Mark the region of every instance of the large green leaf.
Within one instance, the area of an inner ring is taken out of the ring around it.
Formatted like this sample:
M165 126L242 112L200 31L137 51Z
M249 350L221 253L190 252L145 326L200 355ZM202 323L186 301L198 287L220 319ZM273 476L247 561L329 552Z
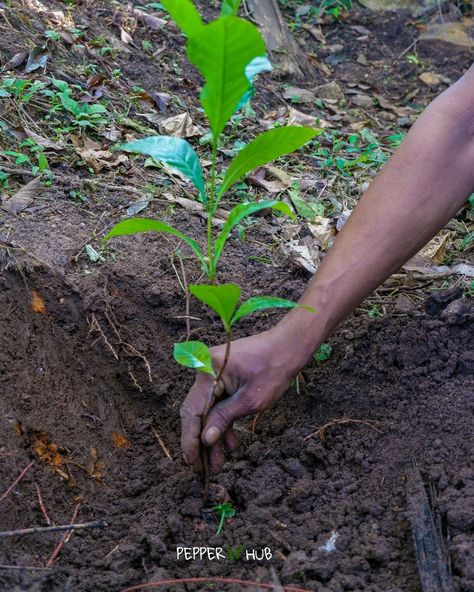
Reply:
M253 59L265 53L265 44L258 30L254 25L235 16L224 16L204 26L201 31L191 37L188 44L188 56L191 62L199 69L205 80L205 84L201 92L200 99L210 123L215 142L236 109L241 99L248 90L249 82L245 74L245 69Z
M227 240L234 227L244 218L264 209L273 209L284 213L294 219L294 214L286 203L275 200L268 200L257 203L248 202L238 205L232 209L222 229L216 238L214 246L214 264L216 265L221 255Z
M191 0L162 0L161 3L176 23L187 37L190 38L199 32L203 26L202 20L196 8Z
M319 130L313 128L298 126L287 126L289 127L278 128L265 132L257 137L243 149L239 153L232 162L227 171L222 185L219 191L219 197L223 195L234 183L247 173L284 155L295 151L317 135L321 133Z
M205 272L208 273L208 266L206 261L197 242L193 239L174 228L160 221L144 218L133 218L121 222L117 224L107 233L102 242L107 241L114 237L120 236L131 235L146 232L164 232L176 236L190 246L199 259Z
M211 353L207 346L203 343L198 341L189 341L187 342L174 344L174 359L180 364L186 367L195 369L200 372L206 373L215 376L215 373L212 364L212 358Z
M292 301L275 297L265 296L261 297L253 297L244 302L239 308L231 320L231 325L234 325L238 320L255 312L268 309L283 308L290 309L300 307L302 307L312 312L316 312L313 308L301 305Z
M231 326L231 320L237 305L240 299L241 291L240 287L235 284L225 284L221 285L190 285L189 290L194 296L206 304L218 314L222 321L227 331L229 331Z
M227 16L231 15L236 16L241 2L241 0L223 0L221 10L221 16Z
M146 155L165 163L181 172L184 175L196 186L200 193L202 200L206 201L205 189L201 164L199 158L194 150L186 140L177 137L165 136L153 136L138 140L122 145L121 148L127 151Z

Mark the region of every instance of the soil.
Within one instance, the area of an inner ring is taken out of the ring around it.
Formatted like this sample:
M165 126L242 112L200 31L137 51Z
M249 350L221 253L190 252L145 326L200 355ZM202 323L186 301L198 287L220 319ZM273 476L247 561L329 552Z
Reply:
M37 534L0 540L0 592L119 592L129 586L173 578L215 576L272 582L272 567L281 583L317 592L417 592L421 590L406 504L406 466L415 459L440 521L456 592L474 592L474 446L472 424L474 408L473 304L459 288L433 293L420 307L370 320L362 308L329 339L334 353L329 360L306 368L298 383L275 409L239 423L240 446L215 481L214 492L226 490L238 511L217 536L217 519L202 511L202 483L183 464L179 444L179 407L193 380L192 373L175 365L171 358L172 344L186 334L185 301L175 275L180 266L175 241L156 235L116 240L105 262L93 266L83 250L117 219L136 196L126 190L146 184L145 174L132 163L122 177L101 177L85 204L72 201L70 194L97 180L65 160L54 168L58 178L40 203L17 217L0 209L0 497L33 460L20 483L0 503L0 531L47 525L39 500L55 525L68 524L78 506L76 522L105 521L105 528L76 531L61 550L51 569L44 569L63 534ZM375 14L355 7L349 25L369 27L373 40L364 48L370 66L357 64L359 33L342 23L325 28L329 43L342 45L335 59L307 36L308 50L334 67L334 77L344 89L368 79L373 90L399 100L417 90L416 101L423 105L442 89L419 86L417 65L397 58L414 41L415 31L404 13ZM279 228L273 219L262 217L246 231L246 241L235 240L222 261L222 280L241 282L246 297L264 292L296 300L309 278L282 258L278 247L269 245ZM200 80L189 67L177 78L169 67L169 56L183 53L179 34L154 32L153 41L166 45L160 67L162 86L191 104ZM471 52L450 46L419 46L419 56L439 73L453 80L468 66ZM270 548L271 558L211 561L177 561L177 546L238 548L240 544L248 551ZM146 216L166 219L200 240L202 220L157 198L150 203ZM121 65L126 84L157 88L155 64L138 51ZM82 3L91 38L113 29L114 14L106 2ZM214 344L221 339L216 320L192 302L192 334ZM44 28L37 19L28 27L13 15L10 19L17 30L2 32L0 50L8 57L22 48L22 31ZM261 114L277 105L274 83L259 86L255 109ZM268 328L279 317L278 313L245 321L239 330L244 336ZM188 282L198 281L200 271L185 249L181 249ZM186 584L160 590L233 590L239 587ZM395 115L377 110L376 119L391 127ZM51 58L51 70L67 67L57 56ZM320 435L311 435L333 420L349 420L329 425ZM110 188L125 183L126 192ZM390 77L382 61L390 60ZM81 57L67 54L73 64Z

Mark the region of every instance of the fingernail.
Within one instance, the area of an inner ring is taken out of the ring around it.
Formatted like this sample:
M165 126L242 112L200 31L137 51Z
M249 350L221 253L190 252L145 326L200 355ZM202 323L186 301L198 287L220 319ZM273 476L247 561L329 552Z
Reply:
M220 430L216 427L210 427L206 432L204 436L205 443L209 446L213 445L220 439L221 435L221 434Z

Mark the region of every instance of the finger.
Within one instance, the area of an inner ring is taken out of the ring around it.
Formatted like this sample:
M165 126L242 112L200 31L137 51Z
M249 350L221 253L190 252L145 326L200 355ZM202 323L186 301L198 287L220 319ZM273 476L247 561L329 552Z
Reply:
M181 419L181 445L184 458L194 471L200 472L202 468L201 459L201 442L202 418L208 403L209 389L212 384L212 378L200 373L194 383L181 407L180 413Z
M238 440L233 428L228 428L224 434L224 446L227 451L231 452L235 451L238 446Z
M204 445L211 446L221 439L226 431L230 428L235 420L245 416L252 412L251 405L245 396L243 391L238 391L234 395L216 404L210 411L205 425L203 430L202 441Z
M223 440L222 439L208 449L209 461L209 467L211 474L216 475L222 470L225 460Z

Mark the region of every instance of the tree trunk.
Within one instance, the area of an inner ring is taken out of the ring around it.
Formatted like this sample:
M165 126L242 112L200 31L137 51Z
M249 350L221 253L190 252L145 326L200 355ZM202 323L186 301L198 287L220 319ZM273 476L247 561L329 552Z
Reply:
M284 76L288 76L299 79L305 79L312 82L316 77L316 70L309 62L305 53L299 46L288 27L280 11L277 0L245 0L250 14L260 28L267 45L269 51L280 72Z

